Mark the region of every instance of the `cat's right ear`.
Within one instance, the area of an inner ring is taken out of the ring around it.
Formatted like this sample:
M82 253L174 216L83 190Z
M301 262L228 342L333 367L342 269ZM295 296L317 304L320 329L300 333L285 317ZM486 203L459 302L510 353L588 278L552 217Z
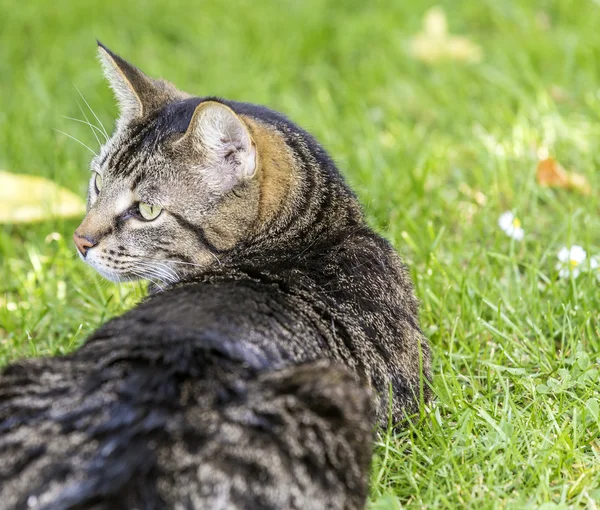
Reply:
M185 152L189 151L201 155L206 165L204 179L214 191L227 192L242 181L247 181L254 177L257 169L257 157L256 146L244 121L226 105L215 101L204 101L197 106L185 134L175 142L175 146L181 148Z
M97 40L98 48L98 55L104 71L105 76L114 93L119 105L120 115L119 123L128 123L132 120L142 117L150 111L163 105L180 94L171 84L162 80L156 80L149 77L136 67L114 53Z

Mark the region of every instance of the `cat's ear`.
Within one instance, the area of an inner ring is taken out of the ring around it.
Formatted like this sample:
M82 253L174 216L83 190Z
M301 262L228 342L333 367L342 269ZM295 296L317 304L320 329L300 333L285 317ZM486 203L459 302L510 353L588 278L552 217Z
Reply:
M205 178L221 191L227 191L240 182L248 180L255 176L257 165L257 157L256 148L246 124L226 105L213 101L204 101L197 106L186 132L176 143L177 146L192 150L201 156L205 170Z
M150 111L164 104L177 96L178 92L171 84L162 80L156 80L147 76L140 70L114 53L98 41L98 55L104 71L105 76L117 99L120 110L120 122L127 123L133 119L141 117Z

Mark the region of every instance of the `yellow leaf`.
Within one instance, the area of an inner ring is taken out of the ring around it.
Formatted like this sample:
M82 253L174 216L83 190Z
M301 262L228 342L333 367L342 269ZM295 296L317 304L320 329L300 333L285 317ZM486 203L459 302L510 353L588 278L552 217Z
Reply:
M25 223L45 220L55 217L66 217L77 216L85 213L85 204L82 198L70 191L60 187L47 179L35 176L15 174L0 170L0 223Z
M430 9L425 13L423 24L423 31L415 35L411 40L410 51L414 57L428 63L434 63L441 60L452 60L470 62L477 62L481 60L482 56L482 51L480 47L465 37L459 36L454 36L449 34L446 16L442 8L438 6Z

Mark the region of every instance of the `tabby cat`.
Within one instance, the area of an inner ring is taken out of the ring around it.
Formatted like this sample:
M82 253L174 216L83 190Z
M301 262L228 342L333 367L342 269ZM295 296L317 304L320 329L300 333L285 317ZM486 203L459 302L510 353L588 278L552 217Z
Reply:
M359 203L322 147L308 134L280 114L260 106L220 99L189 96L165 81L152 79L99 43L99 56L122 111L114 133L91 163L87 215L73 236L81 259L109 279L119 281L141 278L153 281L151 295L131 311L99 328L78 351L66 356L21 361L6 368L0 377L0 508L49 509L360 509L365 505L374 425L403 420L429 398L430 353L418 325L418 311L408 272L391 246L366 225Z

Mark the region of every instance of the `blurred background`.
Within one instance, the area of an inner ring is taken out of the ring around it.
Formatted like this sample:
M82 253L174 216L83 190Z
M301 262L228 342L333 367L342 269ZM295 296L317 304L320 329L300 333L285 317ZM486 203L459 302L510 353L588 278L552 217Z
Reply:
M118 110L96 59L96 38L152 76L168 79L187 92L263 104L284 113L321 140L360 197L371 224L395 244L411 269L422 306L422 325L434 348L436 403L404 431L383 433L373 464L372 508L593 508L600 499L600 412L597 398L600 343L600 275L594 262L600 255L600 155L600 0L369 1L146 1L0 0L0 171L40 176L84 199L88 180L90 152L70 136L95 150L99 145L87 124L65 118L87 119L111 131ZM77 261L70 237L81 218L48 217L36 222L19 222L6 216L0 226L0 365L22 356L63 353L75 348L98 324L133 305L145 292L141 285L119 287L103 281ZM32 193L29 187L0 180L5 204Z

